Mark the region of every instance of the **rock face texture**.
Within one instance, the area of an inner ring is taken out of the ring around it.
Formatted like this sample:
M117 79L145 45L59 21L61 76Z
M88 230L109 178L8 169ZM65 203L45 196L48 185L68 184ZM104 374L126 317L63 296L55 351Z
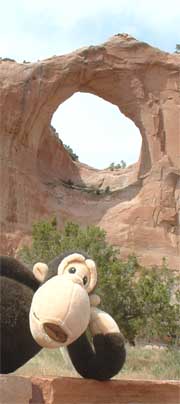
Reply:
M64 56L55 57L35 63L19 63L0 60L0 173L1 195L0 207L1 231L1 253L13 254L24 236L30 234L32 223L37 220L56 215L60 227L69 219L84 225L93 223L105 228L108 239L113 245L120 246L121 254L125 256L134 252L144 264L160 264L165 256L171 268L178 268L180 251L180 122L180 56L176 54L168 54L141 42L125 34L118 34L102 45L85 48ZM139 129L142 136L142 147L139 161L126 169L114 171L106 170L97 170L77 162L73 162L58 139L56 138L50 125L53 114L60 104L78 91L92 93L118 106L121 112L131 119ZM97 193L92 190L98 189Z
M121 380L116 380L105 382L100 382L92 380L60 377L32 378L26 377L1 375L0 382L1 399L3 404L29 404L71 404L117 404L121 403L126 404L179 404L180 392L180 383L177 381L155 381Z

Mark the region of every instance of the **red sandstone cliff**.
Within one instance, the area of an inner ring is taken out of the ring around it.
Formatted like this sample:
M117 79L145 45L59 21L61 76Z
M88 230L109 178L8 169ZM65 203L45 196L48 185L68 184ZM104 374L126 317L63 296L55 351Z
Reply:
M35 63L19 63L0 60L0 179L1 193L0 208L1 230L1 253L13 253L23 236L29 233L33 222L41 218L56 215L60 227L68 218L84 225L92 223L100 225L106 230L110 243L120 246L123 256L134 251L144 264L161 263L162 257L166 256L171 267L178 268L180 253L180 126L180 55L168 54L126 35L117 35L104 44L81 49L70 54L51 58ZM50 125L52 116L59 105L77 91L93 93L118 106L120 110L136 124L142 136L142 146L141 155L138 163L126 169L112 172L108 170L100 171L72 161L63 147L53 134ZM98 195L84 191L85 186L105 189L108 185L113 192ZM75 189L69 188L63 183L70 180L75 184Z

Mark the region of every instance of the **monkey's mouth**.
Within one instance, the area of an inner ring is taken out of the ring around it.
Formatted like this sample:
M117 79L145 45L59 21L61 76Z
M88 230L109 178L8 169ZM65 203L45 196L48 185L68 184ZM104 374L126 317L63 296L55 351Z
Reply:
M68 337L68 336L64 330L59 325L51 323L45 323L44 322L43 327L47 335L52 339L57 342L61 343L65 343L67 341Z
M40 321L40 320L36 314L37 313L33 312L34 317L39 321Z
M67 333L64 331L62 327L57 324L52 323L48 322L44 323L43 322L43 327L46 334L53 340L60 343L64 343L67 341L68 337ZM40 322L40 319L35 312L33 312L33 316Z

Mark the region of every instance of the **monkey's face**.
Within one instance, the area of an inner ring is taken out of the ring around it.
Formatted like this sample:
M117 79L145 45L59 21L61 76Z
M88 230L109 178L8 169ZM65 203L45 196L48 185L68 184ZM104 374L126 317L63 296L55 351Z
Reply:
M90 318L90 303L88 293L92 291L96 285L97 277L96 269L94 261L85 258L80 254L71 254L62 260L57 270L57 275L53 277L43 284L39 288L34 295L30 311L30 328L33 337L39 345L43 347L54 348L61 346L67 346L79 337L87 329ZM39 263L34 266L33 270L35 277L42 281L48 269L45 264Z

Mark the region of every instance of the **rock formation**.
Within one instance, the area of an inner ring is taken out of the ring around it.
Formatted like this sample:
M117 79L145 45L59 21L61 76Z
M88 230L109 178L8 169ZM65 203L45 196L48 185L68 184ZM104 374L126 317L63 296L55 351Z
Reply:
M115 404L119 403L130 404L134 403L139 404L179 404L180 385L180 381L144 380L113 380L106 382L97 382L99 381L78 378L56 377L27 377L12 375L1 375L0 382L1 397L2 403L27 404L44 404L65 404L69 403L74 404Z
M125 34L118 34L102 45L83 48L70 54L51 58L35 63L18 63L6 60L0 60L0 162L0 173L1 195L0 207L1 231L1 252L13 254L24 236L30 234L32 223L42 218L56 215L60 227L68 218L83 225L93 223L105 228L108 239L113 245L120 246L121 254L125 256L135 251L141 262L149 265L162 263L162 257L167 257L169 264L172 268L178 268L180 249L179 211L180 203L180 56L176 54L168 54L141 42ZM142 147L139 161L126 169L117 171L103 170L96 170L72 160L59 140L55 137L50 124L53 114L60 104L78 91L92 93L118 106L121 112L132 120L139 129L142 136ZM92 188L98 188L101 192L92 192Z

